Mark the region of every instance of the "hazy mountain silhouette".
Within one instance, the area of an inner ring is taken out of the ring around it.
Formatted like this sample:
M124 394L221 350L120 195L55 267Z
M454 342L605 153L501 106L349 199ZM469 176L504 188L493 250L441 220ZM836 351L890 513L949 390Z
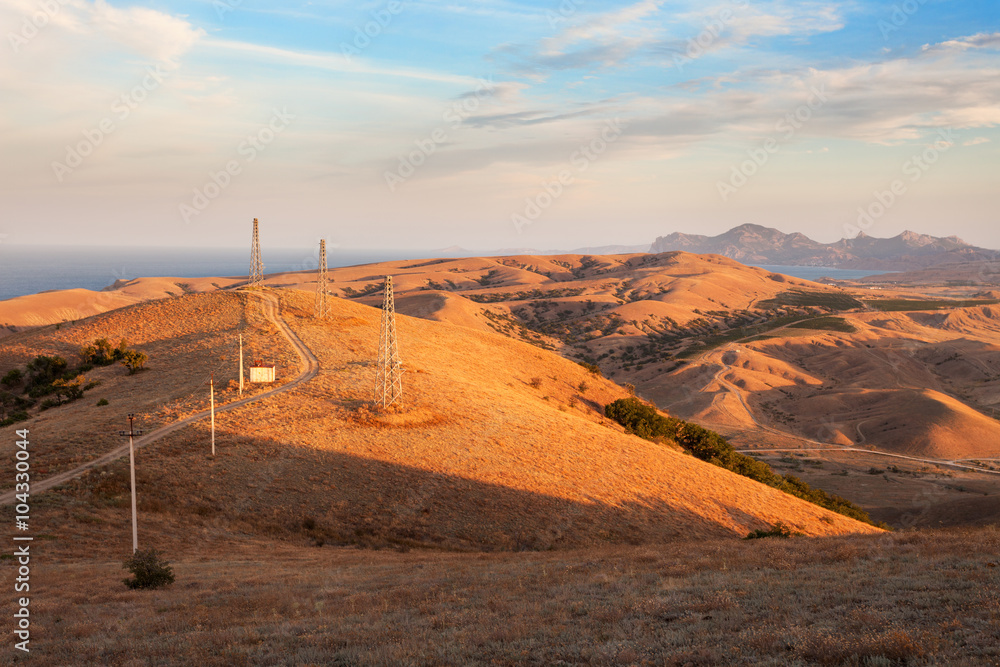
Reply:
M746 223L716 237L676 233L657 238L650 247L650 252L656 253L680 250L701 254L720 254L747 264L762 264L816 266L880 270L915 270L948 263L985 260L995 256L996 252L972 246L955 236L940 238L907 231L895 237L885 239L868 236L862 232L857 237L828 244L817 242L800 233L787 234L775 229Z

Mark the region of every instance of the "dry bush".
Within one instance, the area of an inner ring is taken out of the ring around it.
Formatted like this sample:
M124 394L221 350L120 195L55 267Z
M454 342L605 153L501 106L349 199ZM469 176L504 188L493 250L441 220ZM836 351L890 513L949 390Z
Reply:
M797 649L800 656L822 665L850 665L865 666L882 662L888 665L904 665L911 659L924 657L932 647L933 642L923 633L914 632L898 627L890 627L885 629L869 628L856 633L826 630L812 631L801 643Z

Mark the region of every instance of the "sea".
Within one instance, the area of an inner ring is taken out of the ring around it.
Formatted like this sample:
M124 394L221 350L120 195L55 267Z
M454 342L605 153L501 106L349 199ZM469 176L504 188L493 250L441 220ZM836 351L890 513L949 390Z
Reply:
M138 277L161 276L179 277L246 276L249 270L250 253L248 248L89 247L85 246L58 247L0 244L0 300L47 291L80 288L98 291L113 284L120 279L130 280ZM318 249L271 248L262 251L265 274L318 269ZM338 267L412 258L421 253L412 251L344 250L328 249L328 267Z
M894 273L890 271L855 269L843 269L827 267L807 266L772 265L758 265L759 267L775 273L779 273L801 279L814 281L823 278L827 278L835 280L855 280L870 276Z
M46 291L76 288L100 290L113 284L120 279L128 280L140 277L162 276L179 277L244 276L249 270L249 250L245 248L211 248L44 246L0 244L0 300ZM431 250L376 250L331 248L328 252L328 264L331 268L397 260L438 257L443 255ZM318 268L318 248L265 248L262 254L266 273L312 270ZM761 268L803 279L815 280L823 277L848 280L885 273L881 271L839 269L823 267L766 265ZM495 254L469 251L469 255Z

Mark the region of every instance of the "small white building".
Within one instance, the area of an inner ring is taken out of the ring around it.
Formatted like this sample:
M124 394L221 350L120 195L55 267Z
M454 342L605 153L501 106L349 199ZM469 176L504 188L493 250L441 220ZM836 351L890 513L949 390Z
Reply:
M249 372L249 381L252 383L270 383L275 381L275 366L265 366L255 365L250 367Z

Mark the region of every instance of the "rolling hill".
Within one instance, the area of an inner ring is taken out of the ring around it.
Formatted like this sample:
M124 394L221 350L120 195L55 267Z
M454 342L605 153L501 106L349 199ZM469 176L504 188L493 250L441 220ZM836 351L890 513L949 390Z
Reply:
M781 520L809 536L877 530L695 459L672 448L627 435L603 417L602 405L627 394L623 389L550 352L493 333L403 316L399 318L400 343L405 362L405 408L383 413L370 408L380 310L336 299L331 320L318 323L311 315L312 293L278 289L284 319L320 360L318 377L279 395L216 416L218 456L209 459L207 424L202 422L149 445L137 455L142 541L179 547L190 530L222 543L245 534L303 543L398 545L464 550L548 549L609 543L654 543L678 538L739 536ZM218 292L188 295L131 306L63 326L16 334L8 339L0 371L19 365L35 354L66 354L95 336L124 337L151 356L147 370L132 377L116 366L100 369L102 384L80 401L46 411L26 423L36 448L32 461L39 474L51 474L96 457L120 443L113 430L129 411L138 413L142 427L150 428L207 407L206 376L214 368L220 405L234 399L234 342L237 332L286 379L296 373L295 357L245 293ZM127 462L122 460L59 487L37 512L62 551L120 549L127 541ZM0 455L12 454L9 438ZM95 407L98 396L110 403Z

